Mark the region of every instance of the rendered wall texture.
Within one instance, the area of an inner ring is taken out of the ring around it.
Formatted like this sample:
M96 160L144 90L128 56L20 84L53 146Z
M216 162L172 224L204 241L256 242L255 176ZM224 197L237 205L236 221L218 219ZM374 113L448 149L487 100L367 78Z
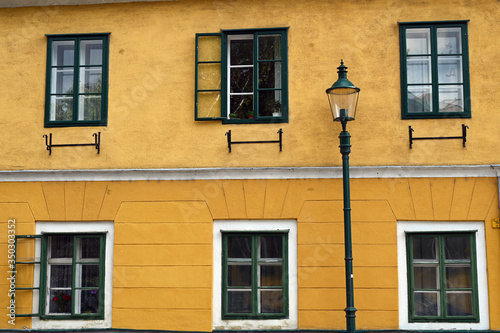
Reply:
M339 125L332 123L325 91L337 78L336 69L342 58L349 68L349 79L361 89L357 119L349 124L353 144L352 165L418 165L491 164L500 163L500 158L495 154L497 143L495 135L500 116L494 112L500 85L500 69L493 65L500 57L498 38L500 31L495 13L500 10L500 2L492 0L465 1L449 0L400 1L380 0L340 1L272 0L192 0L98 5L0 8L0 29L5 37L0 39L0 101L0 123L10 130L0 132L0 142L6 142L0 164L1 170L36 169L82 169L279 166L321 166L340 165L340 156L337 152ZM195 33L219 32L223 29L270 28L288 27L289 96L289 124L221 125L220 121L194 122ZM472 111L472 119L401 120L398 22L468 20ZM47 42L45 34L90 33L110 31L109 118L108 127L88 128L44 128L44 112ZM100 156L90 147L56 148L49 158L42 135L52 133L54 143L84 143L92 141L92 133L101 131L102 150ZM227 150L225 133L231 128L234 140L275 140L278 128L283 128L284 150L280 154L276 145L254 145L236 146L230 155ZM469 126L467 147L463 148L458 140L416 142L411 151L408 146L408 125L413 127L415 136L460 136L462 122Z
M7 220L15 217L17 235L33 233L36 221L115 221L112 328L212 331L212 220L279 219L296 219L298 224L298 305L299 329L344 329L345 303L342 195L341 180L306 180L148 181L112 182L62 182L0 183L0 193L9 193L0 199L0 224L2 235L7 235ZM500 271L498 256L500 249L500 231L491 227L491 218L498 216L498 199L495 178L469 178L429 179L352 179L352 209L355 301L358 329L398 329L398 293L406 291L398 290L396 228L397 221L448 221L453 224L462 221L485 221L491 330L500 329L500 319L494 314L500 303L498 290ZM7 236L0 239L0 294L8 295ZM30 327L30 320L17 318L15 328ZM30 309L31 300L19 298L20 310ZM8 306L9 297L2 297L0 304L4 309ZM12 328L5 320L0 322L0 328Z

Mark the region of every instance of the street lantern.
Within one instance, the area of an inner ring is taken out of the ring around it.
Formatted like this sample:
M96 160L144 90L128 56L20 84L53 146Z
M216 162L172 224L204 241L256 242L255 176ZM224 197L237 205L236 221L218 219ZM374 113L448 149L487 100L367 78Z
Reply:
M355 333L355 314L357 310L354 306L353 279L352 237L351 230L350 184L349 171L350 135L346 128L347 122L355 119L358 97L360 89L354 86L347 78L347 68L341 60L341 64L338 68L338 79L326 92L328 96L332 115L334 121L340 121L342 125L342 130L339 136L340 142L340 151L342 155L343 185L344 217L344 234L345 256L346 301L346 319L347 333Z

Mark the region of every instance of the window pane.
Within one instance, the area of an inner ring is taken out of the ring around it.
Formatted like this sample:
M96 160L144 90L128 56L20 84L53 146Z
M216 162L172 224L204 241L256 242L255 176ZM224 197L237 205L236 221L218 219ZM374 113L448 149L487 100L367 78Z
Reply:
M431 57L407 57L407 84L417 84L432 83L431 68Z
M277 291L273 291L261 290L261 313L283 313L283 293L281 290Z
M198 41L198 61L221 61L221 36L199 36Z
M281 91L269 90L270 91L259 91L259 116L269 116L267 117L275 116L279 116L281 113Z
M439 306L439 296L437 292L420 292L414 294L414 301L415 315L420 316L436 316L440 315Z
M472 286L471 274L471 270L469 265L446 265L446 288L471 288Z
M248 39L246 40L230 40L230 62L231 66L240 65L253 65L253 39Z
M462 83L462 56L457 56L449 57L439 56L438 59L438 79L439 83Z
M277 60L281 59L281 35L262 35L258 37L259 60Z
M228 267L228 286L248 287L252 285L251 265L238 265L230 264Z
M215 64L209 63L211 64L198 64L198 90L210 90L221 89L221 64Z
M281 88L281 62L259 62L259 75L258 82L259 88Z
M432 95L431 86L408 86L408 112L432 112Z
M283 248L282 239L281 235L271 236L260 236L260 258L282 258L282 246Z
M72 295L71 290L50 290L49 309L49 313L62 313L71 314L71 301Z
M431 237L418 237L416 236L412 238L413 240L413 260L420 259L430 259L437 260L438 256L437 255L437 238Z
M74 47L75 41L52 41L52 66L74 66Z
M448 292L446 296L447 300L447 312L448 316L469 316L473 315L473 309L472 292Z
M470 260L471 256L470 249L470 236L449 236L444 238L445 250L445 258L453 260Z
M101 93L102 89L102 69L99 67L85 67L80 69L80 93Z
M97 289L95 290L78 290L77 293L79 293L80 297L80 312L78 312L84 314L87 313L97 313L99 310L99 298L98 291Z
M81 265L81 287L99 287L99 265L90 265L84 264L86 265Z
M250 291L228 291L228 296L227 309L228 313L252 313L252 299Z
M423 54L430 54L430 28L416 28L414 29L406 29L406 48L407 46L406 55Z
M60 68L52 68L51 79L51 94L73 94L74 76L74 72L73 68L64 68L58 67Z
M439 278L438 267L437 265L429 266L414 266L414 289L438 289L439 283Z
M83 40L80 44L80 65L102 65L103 44L103 40Z
M459 85L444 86L440 85L439 88L439 112L464 112L463 86Z
M82 237L84 238L79 238L81 250L81 258L99 258L100 256L100 238L96 237Z
M198 117L206 118L215 117L221 117L221 92L198 92L198 96L197 109Z
M253 95L231 95L230 98L230 119L253 119Z
M461 44L461 28L457 27L451 28L437 28L438 50L438 54L461 54L462 45Z
M58 235L56 236L50 236L50 258L72 258L73 254L73 237L65 235Z
M50 288L71 288L72 284L72 265L50 265Z
M51 112L50 116L51 120L60 121L68 121L72 120L73 116L73 97L65 97L51 96Z
M89 95L79 96L79 115L78 120L101 120L101 96Z
M249 92L253 92L253 67L238 67L236 68L231 68L231 76L230 89L232 93Z
M228 258L251 258L251 236L227 236L228 252Z
M260 268L260 286L282 286L282 266L280 265L261 265Z

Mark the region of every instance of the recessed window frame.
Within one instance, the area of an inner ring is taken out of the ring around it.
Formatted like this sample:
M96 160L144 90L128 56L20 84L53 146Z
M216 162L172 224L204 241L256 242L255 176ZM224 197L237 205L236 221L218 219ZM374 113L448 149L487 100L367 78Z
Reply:
M400 49L401 81L401 97L402 119L429 119L452 118L471 118L470 82L469 67L467 20L459 20L455 21L419 22L399 22ZM408 61L406 37L408 29L429 29L430 33L430 53L422 54L411 54L415 57L430 57L430 75L431 83L425 84L429 86L432 93L432 97L430 101L432 108L431 112L409 112L408 86L420 86L423 84L417 83L408 83ZM451 56L455 55L461 59L462 83L440 83L438 80L438 59L445 54L438 54L437 30L441 28L461 28L461 48L459 53L451 54ZM462 86L463 111L439 111L439 89L446 86Z
M221 120L223 124L281 123L288 123L288 54L287 28L240 29L234 30L224 30L220 33L196 33L196 51L195 96L195 120L199 121L216 120ZM253 79L253 119L232 119L229 109L230 97L230 44L232 40L245 39L253 41L253 77L258 79ZM258 73L261 65L270 61L280 63L281 69L279 80L280 88L269 88L259 87ZM259 107L259 93L268 90L273 90L281 95L281 104L275 106L281 110L281 115L271 116L261 116L257 111ZM279 59L271 60L259 59L258 55L259 45L259 38L275 34L280 36L281 49ZM202 59L203 50L199 51L203 46L201 38L211 38L220 45L220 53L216 58ZM212 95L212 99L217 108L215 114L203 115L200 109L204 95ZM205 75L203 67L214 65L214 70L210 77L220 77L219 81L215 80L209 88L201 82L200 76Z
M429 233L408 233L406 236L408 284L408 317L410 322L458 322L475 323L479 322L478 286L477 281L476 236L474 232ZM470 292L473 309L471 315L455 316L448 314L447 299L447 293L453 293L456 292ZM445 239L451 237L469 237L470 259L466 259L454 260L445 258ZM415 312L415 294L420 292L432 292L437 294L439 299L438 306L440 314L434 316L417 315ZM437 239L437 260L415 260L413 257L413 239L418 238L432 238ZM470 269L471 286L462 288L446 286L446 267L455 266L457 265L468 265ZM424 289L415 287L414 272L415 266L438 266L436 288L428 288Z
M109 71L109 39L110 33L93 33L91 34L47 34L47 54L45 112L45 127L64 127L87 126L106 126L108 118L108 93ZM94 40L102 42L102 60L100 65L80 64L80 54L82 42ZM101 70L101 92L86 92L80 91L80 70L83 68L97 68ZM99 119L91 120L79 119L79 111L80 107L79 96L96 96L101 97ZM51 114L52 102L52 97L57 97L67 96L73 98L71 103L73 112L71 120L55 120ZM73 77L72 92L65 93L53 92L53 71L53 70L65 68L73 71ZM53 63L54 42L63 42L73 43L73 53L74 59L72 64L62 66Z
M288 232L222 232L222 319L279 319L288 318L289 309L288 304ZM245 262L251 266L251 286L243 289L251 292L252 298L252 309L251 313L230 313L228 310L228 293L235 290L241 290L243 287L234 287L228 285L228 266L241 259L232 259L228 257L228 237L233 236L251 237L251 257ZM259 252L260 248L259 238L267 236L280 236L282 244L282 256L281 260L260 258ZM282 312L278 313L265 313L261 312L260 293L266 290L272 291L279 290L282 292ZM281 276L282 286L260 286L260 268L268 264L277 264L281 264L282 273Z

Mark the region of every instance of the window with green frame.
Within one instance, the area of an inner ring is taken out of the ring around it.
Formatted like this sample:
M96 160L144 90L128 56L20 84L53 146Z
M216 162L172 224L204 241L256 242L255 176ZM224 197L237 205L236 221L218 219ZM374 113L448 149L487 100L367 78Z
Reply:
M288 318L288 240L287 233L277 232L272 233L224 232L222 238L222 319L255 319Z
M279 123L288 122L288 82L287 59L287 28L276 28L272 29L242 30L225 30L220 33L201 33L196 35L196 67L195 90L195 120L220 120L224 123Z
M46 88L45 127L84 126L103 126L107 124L108 63L109 53L109 33L103 34L55 35L48 35Z
M24 261L20 260L16 262L18 269L26 270L25 266L32 264L39 265L40 278L38 286L27 288L19 288L23 290L39 290L38 294L40 298L38 308L32 314L15 314L19 317L39 317L43 319L104 319L104 314L105 244L105 234L46 234L34 236L18 236L16 242L16 251L19 252L23 246L32 249L33 245L21 243L40 238L41 254L39 261Z
M429 118L471 118L469 70L467 21L447 21L445 22L417 22L399 23L400 35L400 53L401 63L402 119Z
M475 233L444 233L440 234L418 233L414 234L410 233L406 235L407 245L407 250L409 301L409 322L479 322L475 240Z

